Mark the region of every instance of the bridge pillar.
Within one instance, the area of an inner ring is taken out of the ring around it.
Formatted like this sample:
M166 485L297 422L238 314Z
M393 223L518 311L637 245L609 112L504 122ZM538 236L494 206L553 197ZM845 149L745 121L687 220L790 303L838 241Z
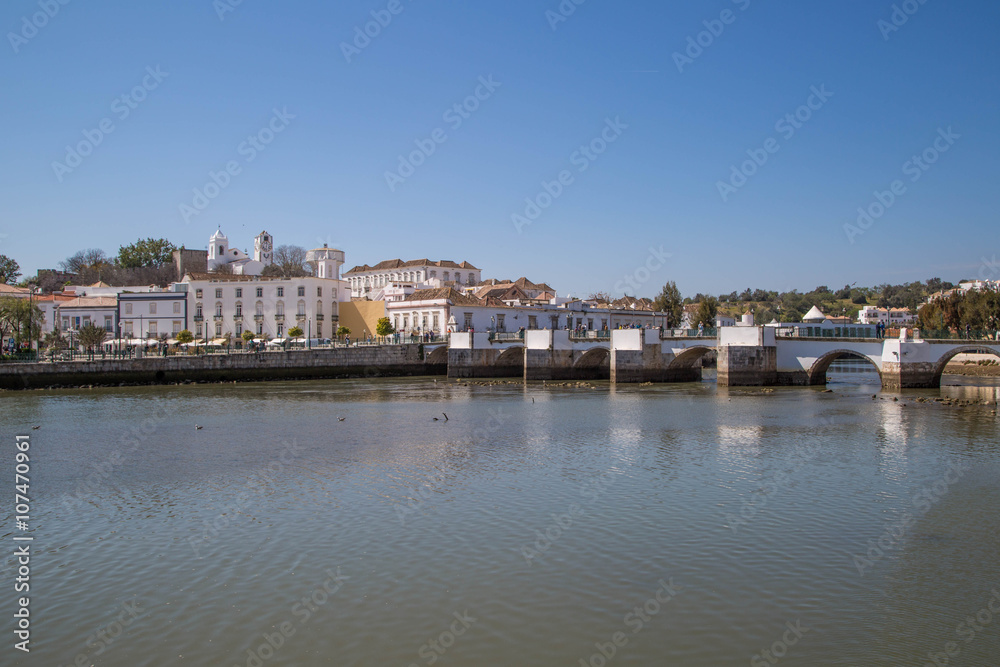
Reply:
M720 327L719 332L717 374L719 386L766 386L778 384L777 361L777 349L774 328L758 326L754 327Z
M448 354L448 378L518 377L524 372L521 364L496 363L506 348L490 345L487 334L473 334L466 332L451 333Z
M898 390L906 388L936 388L940 386L940 376L936 374L937 366L936 354L931 350L931 345L925 341L915 341L908 338L904 334L898 339L886 339L883 345L882 368L882 387L888 390Z
M669 368L675 358L673 354L663 352L663 344L660 339L659 330L647 329L612 330L610 381L613 383L664 382L684 382L701 380L701 366L686 368Z

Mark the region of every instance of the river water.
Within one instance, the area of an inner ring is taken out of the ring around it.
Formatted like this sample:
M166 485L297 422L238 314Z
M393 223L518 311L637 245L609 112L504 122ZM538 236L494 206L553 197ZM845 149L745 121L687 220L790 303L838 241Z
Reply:
M0 665L519 665L925 665L996 665L1000 655L1000 585L1000 453L995 405L963 408L913 400L945 396L997 400L997 383L907 392L896 402L863 375L847 374L829 388L725 389L713 383L579 387L464 384L425 378L180 386L7 393L3 395L3 543L4 637ZM31 653L13 650L14 517L12 511L14 434L31 436Z

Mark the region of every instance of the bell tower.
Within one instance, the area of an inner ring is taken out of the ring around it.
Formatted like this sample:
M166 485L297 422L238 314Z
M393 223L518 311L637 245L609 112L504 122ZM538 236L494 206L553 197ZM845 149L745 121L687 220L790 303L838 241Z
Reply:
M272 264L273 252L273 237L265 230L260 233L255 239L254 246L254 259L262 263L267 266Z

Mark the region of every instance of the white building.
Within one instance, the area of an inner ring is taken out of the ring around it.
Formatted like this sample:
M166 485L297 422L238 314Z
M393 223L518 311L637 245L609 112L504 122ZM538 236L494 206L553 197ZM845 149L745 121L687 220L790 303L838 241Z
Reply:
M160 290L149 292L124 292L117 295L116 308L117 329L112 337L128 339L156 339L164 334L173 339L180 331L186 328L188 311L187 294L172 287L166 291ZM111 297L96 297L109 300Z
M458 263L449 260L431 261L427 259L409 260L392 259L380 262L374 266L364 265L356 266L344 273L344 279L350 283L351 297L375 300L383 300L385 296L382 291L386 288L407 286L414 290L418 290L478 284L481 278L481 270L465 261Z
M350 301L350 291L347 282L340 278L340 269L344 260L344 252L324 246L307 252L307 261L313 269L313 276L288 278L206 273L186 275L182 281L173 286L186 294L190 323L187 327L200 340L220 339L227 333L238 338L246 330L258 337L284 338L292 327L298 326L311 338L334 337L339 319L339 302Z
M52 325L57 326L64 335L68 333L77 331L81 328L90 325L101 327L108 331L110 336L114 334L117 321L117 296L87 296L74 298L67 300L53 301L54 305Z
M879 308L872 306L865 306L859 312L859 323L867 325L872 325L880 323L893 327L898 326L906 326L911 324L917 319L912 312L907 308Z
M479 298L458 291L450 287L419 290L407 296L405 300L386 302L387 315L397 332L408 334L432 333L438 335L453 331L481 331L515 332L521 329L574 329L601 330L623 327L659 327L662 323L666 314L648 310L621 308L593 307L589 302L575 301L558 305L510 305L495 297Z
M224 265L230 266L234 275L259 276L264 268L272 263L273 255L273 238L266 230L261 232L254 240L254 255L252 259L244 252L230 246L228 238L218 229L209 240L207 259L207 268L209 272L214 272Z

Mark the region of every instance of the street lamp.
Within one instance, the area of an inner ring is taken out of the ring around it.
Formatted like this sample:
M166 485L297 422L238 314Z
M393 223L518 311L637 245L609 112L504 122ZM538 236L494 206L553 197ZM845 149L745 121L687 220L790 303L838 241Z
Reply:
M307 349L311 349L311 317L307 321Z

